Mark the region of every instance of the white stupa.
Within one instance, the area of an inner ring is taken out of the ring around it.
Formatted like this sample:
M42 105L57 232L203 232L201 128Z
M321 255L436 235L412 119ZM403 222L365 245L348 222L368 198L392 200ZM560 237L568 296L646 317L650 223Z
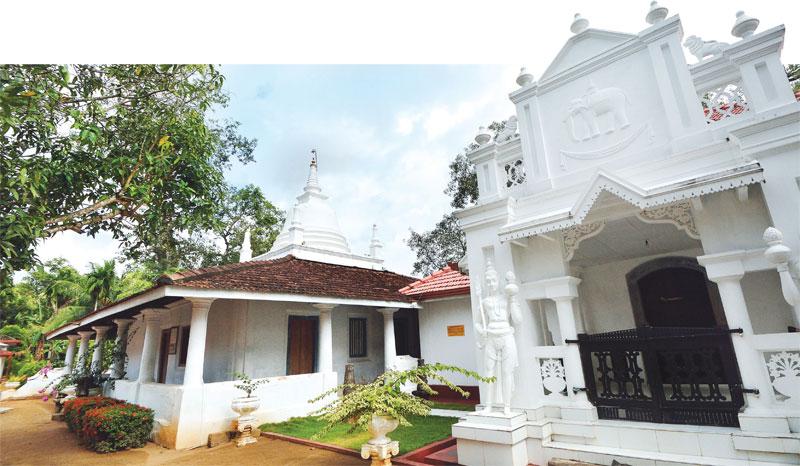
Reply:
M383 260L369 255L358 255L352 253L346 237L342 234L335 210L328 204L328 196L322 193L318 180L316 155L315 153L310 165L308 178L302 194L296 198L297 202L287 213L287 217L282 230L276 239L270 251L252 259L255 260L268 260L290 255L303 259L375 269L382 269Z

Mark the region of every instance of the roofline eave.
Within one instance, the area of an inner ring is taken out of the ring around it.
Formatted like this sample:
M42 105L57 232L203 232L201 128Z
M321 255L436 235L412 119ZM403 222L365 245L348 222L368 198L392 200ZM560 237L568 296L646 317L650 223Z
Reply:
M359 299L280 293L271 293L252 291L195 288L177 285L162 285L134 298L111 306L100 312L89 314L80 319L61 326L47 334L47 339L51 340L72 332L79 328L113 316L137 306L142 306L152 301L166 297L245 300L294 302L298 303L343 305L394 308L417 309L421 307L417 302Z

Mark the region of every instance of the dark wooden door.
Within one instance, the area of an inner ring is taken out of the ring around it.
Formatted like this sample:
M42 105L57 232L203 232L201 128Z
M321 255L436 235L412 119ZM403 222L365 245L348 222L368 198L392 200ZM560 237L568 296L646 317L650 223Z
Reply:
M314 316L289 316L288 331L287 368L287 375L293 375L311 373L315 372L316 368L318 318Z
M159 354L158 374L157 383L165 383L166 379L170 333L170 329L163 329L161 335Z
M637 326L708 328L719 327L727 325L715 285L707 279L704 271L693 258L677 257L666 257L653 260L638 266L627 275L628 286L635 319Z

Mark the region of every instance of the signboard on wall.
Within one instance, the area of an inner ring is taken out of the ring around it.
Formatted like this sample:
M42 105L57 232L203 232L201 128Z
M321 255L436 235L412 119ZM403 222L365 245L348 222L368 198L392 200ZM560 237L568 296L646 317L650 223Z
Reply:
M450 326L447 326L447 337L464 336L465 334L465 329L464 325L454 325Z

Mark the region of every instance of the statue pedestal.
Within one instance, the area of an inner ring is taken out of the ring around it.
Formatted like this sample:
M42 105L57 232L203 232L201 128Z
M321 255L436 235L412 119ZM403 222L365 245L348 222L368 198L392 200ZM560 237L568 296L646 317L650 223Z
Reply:
M247 415L239 417L237 424L237 429L238 433L236 441L237 447L240 447L257 442L257 439L252 434L255 427L254 426L256 420L254 416Z
M371 466L392 466L391 458L399 454L399 441L391 441L383 444L372 444L368 443L362 444L361 451L361 457L364 459L371 459Z
M459 463L466 466L485 465L485 458L493 458L496 464L500 464L512 466L524 466L528 465L526 445L527 431L526 423L527 418L525 413L512 411L508 416L500 410L485 414L481 412L469 413L460 421L452 427L452 434L457 440L457 446Z

